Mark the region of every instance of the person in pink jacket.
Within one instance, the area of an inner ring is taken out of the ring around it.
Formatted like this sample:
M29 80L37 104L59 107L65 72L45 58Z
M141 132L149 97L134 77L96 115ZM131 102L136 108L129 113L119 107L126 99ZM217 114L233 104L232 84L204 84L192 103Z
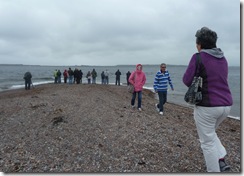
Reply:
M132 97L131 104L134 109L135 105L136 94L138 94L138 107L137 107L139 111L141 111L142 95L142 90L144 85L146 81L146 77L144 72L142 70L142 66L141 64L137 64L136 66L136 70L130 75L129 79L130 85L131 83L134 87L134 94L133 92Z

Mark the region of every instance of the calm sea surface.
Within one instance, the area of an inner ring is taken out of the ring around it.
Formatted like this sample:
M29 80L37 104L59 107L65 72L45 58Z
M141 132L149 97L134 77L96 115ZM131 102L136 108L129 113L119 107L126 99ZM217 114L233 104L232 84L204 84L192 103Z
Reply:
M24 83L23 76L26 71L30 71L33 77L32 81L34 85L50 83L54 81L53 73L55 69L59 69L62 72L70 67L73 69L76 68L81 69L83 73L82 83L88 83L84 75L86 75L88 71L92 71L93 67L97 71L98 75L97 79L97 83L101 83L101 72L106 70L107 68L110 73L109 80L109 84L115 84L115 73L118 69L122 72L121 79L121 83L126 86L126 74L129 70L131 72L135 70L135 66L72 66L37 66L15 65L0 65L0 91L11 89L24 88ZM185 71L187 66L182 66L168 65L167 68L171 76L172 81L174 86L174 91L168 90L168 101L185 106L190 106L186 103L185 103L183 98L187 88L182 81L182 77ZM232 105L231 115L233 118L240 119L240 101L241 97L240 90L240 67L229 67L229 77L228 79L234 102L233 107ZM147 80L144 88L153 90L153 83L156 72L160 69L158 65L143 65L143 71L145 72Z

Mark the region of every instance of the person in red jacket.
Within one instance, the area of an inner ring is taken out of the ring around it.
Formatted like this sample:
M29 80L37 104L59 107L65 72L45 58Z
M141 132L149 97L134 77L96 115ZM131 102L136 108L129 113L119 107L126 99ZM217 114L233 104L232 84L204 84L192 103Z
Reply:
M68 73L69 72L65 69L63 73L64 79L64 83L67 83Z
M141 64L137 64L136 66L136 70L133 72L132 73L129 78L129 82L134 86L134 93L132 95L131 104L134 109L135 106L135 102L136 96L138 93L138 105L137 107L139 111L143 110L141 109L142 97L142 90L144 85L146 81L146 76L144 72L142 70L142 66Z

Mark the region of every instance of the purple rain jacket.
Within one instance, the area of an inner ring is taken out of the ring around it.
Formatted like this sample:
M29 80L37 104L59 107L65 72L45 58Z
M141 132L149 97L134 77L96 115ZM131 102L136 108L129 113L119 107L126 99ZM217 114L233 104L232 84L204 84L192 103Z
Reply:
M226 59L224 56L223 52L218 48L214 48L212 49L202 49L200 52L200 59L201 57L200 65L199 74L203 79L202 94L202 98L203 98L201 102L196 105L198 106L212 107L223 106L231 106L233 103L232 97L228 84L228 64ZM183 79L183 83L188 87L190 86L192 82L195 75L196 65L196 54L194 54L191 59L185 73L184 72Z

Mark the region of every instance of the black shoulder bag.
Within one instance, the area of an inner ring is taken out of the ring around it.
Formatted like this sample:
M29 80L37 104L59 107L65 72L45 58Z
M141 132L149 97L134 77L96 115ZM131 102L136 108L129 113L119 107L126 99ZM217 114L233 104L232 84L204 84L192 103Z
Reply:
M191 85L188 89L188 90L185 95L184 100L189 104L194 105L202 101L202 91L201 93L202 87L202 77L199 76L199 67L201 60L200 55L201 54L197 53L197 58L195 75Z

